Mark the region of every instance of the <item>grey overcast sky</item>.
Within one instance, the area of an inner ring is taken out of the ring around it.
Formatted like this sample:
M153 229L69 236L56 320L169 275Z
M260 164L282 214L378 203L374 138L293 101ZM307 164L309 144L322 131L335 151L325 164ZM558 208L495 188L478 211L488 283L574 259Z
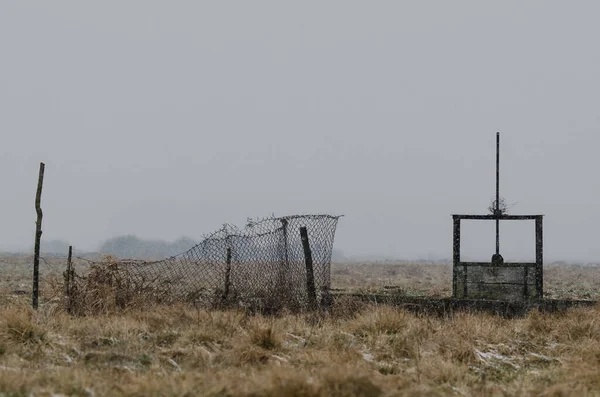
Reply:
M600 2L588 1L210 1L103 0L0 1L0 249L32 246L35 226L34 197L39 161L47 163L43 199L45 239L65 239L79 249L95 250L104 238L122 234L170 240L185 235L198 239L226 222L243 225L247 217L304 213L342 214L335 245L347 254L382 254L408 258L451 257L452 213L485 213L494 193L495 131L502 132L501 193L509 203L517 202L511 213L545 213L545 258L600 261L600 186L597 177L600 139L600 53L598 49ZM504 257L533 256L533 224L502 225ZM493 225L468 223L464 228L466 254L487 258L494 252Z

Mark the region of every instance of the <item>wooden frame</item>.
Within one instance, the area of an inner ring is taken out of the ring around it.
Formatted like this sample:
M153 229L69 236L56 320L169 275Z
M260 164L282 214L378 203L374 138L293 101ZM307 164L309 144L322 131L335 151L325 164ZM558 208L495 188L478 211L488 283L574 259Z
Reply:
M453 298L458 299L467 299L485 297L489 299L490 294L494 296L494 289L513 289L520 292L515 298L522 300L543 300L543 215L453 215ZM499 264L493 264L489 262L462 262L460 254L461 232L461 220L535 220L536 252L536 262L510 262ZM473 272L475 280L478 276L482 276L491 270L495 272L495 277L499 279L505 278L504 282L496 282L476 281L469 279L469 269ZM498 269L512 269L504 271L504 276L497 274ZM522 277L519 273L518 269L522 269ZM515 274L520 281L515 281ZM475 290L470 290L470 284Z

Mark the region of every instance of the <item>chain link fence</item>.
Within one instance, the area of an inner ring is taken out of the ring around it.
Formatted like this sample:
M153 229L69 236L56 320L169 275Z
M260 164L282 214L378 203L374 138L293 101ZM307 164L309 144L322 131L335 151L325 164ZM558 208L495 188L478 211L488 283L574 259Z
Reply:
M237 305L275 310L283 307L301 309L330 304L330 267L334 238L339 216L323 215L303 215L299 216L275 217L259 220L249 220L243 230L228 224L184 253L163 260L150 262L145 261L109 259L91 264L88 274L81 276L70 272L66 278L69 311L86 311L90 306L106 304L101 298L106 296L108 290L118 306L126 306L135 301L156 302L187 301L206 306L225 305Z

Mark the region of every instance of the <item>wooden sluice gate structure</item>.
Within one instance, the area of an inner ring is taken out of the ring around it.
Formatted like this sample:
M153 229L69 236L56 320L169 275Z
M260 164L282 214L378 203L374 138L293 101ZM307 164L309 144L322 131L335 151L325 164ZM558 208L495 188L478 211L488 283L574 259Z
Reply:
M506 301L534 301L543 299L543 215L504 215L453 215L453 298L458 299L484 299ZM461 231L461 220L495 220L498 225L501 220L511 221L522 220L535 220L536 250L536 262L505 262L497 250L490 262L463 262L460 255Z
M480 215L458 214L453 215L453 258L452 297L442 298L414 297L382 292L366 294L350 293L337 293L334 297L341 295L368 302L398 306L416 312L443 315L457 311L483 311L505 316L517 316L525 314L533 309L545 312L561 311L576 306L594 306L598 302L589 300L551 299L544 299L543 222L544 215L508 215L506 206L500 196L500 133L496 133L496 196L489 214ZM535 262L505 262L500 252L500 221L535 221ZM461 260L461 224L462 220L495 221L496 227L496 249L489 262L469 262Z
M453 215L453 299L478 299L508 301L538 301L543 299L543 215L508 215L506 209L501 207L500 188L500 134L496 133L496 198L490 209L493 214L483 215ZM494 220L496 225L496 251L492 256L490 262L465 262L461 261L460 249L461 245L461 220ZM526 263L505 262L500 252L500 221L528 221L535 220L535 262Z

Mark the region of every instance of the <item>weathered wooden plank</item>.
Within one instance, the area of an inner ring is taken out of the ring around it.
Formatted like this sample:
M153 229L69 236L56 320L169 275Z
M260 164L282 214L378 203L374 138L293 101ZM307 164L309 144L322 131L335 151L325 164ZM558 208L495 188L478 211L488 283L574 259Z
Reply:
M503 284L507 283L514 284L523 284L524 274L523 268L497 267L470 267L467 282L472 283L489 283L496 284L500 283Z
M467 282L472 283L480 283L501 284L505 283L523 285L525 280L525 271L524 267L516 268L518 267L470 267L469 270ZM532 268L531 270L527 272L527 284L535 285L535 273Z
M491 214L489 215L479 215L457 214L453 214L453 219L478 220L493 220L497 219L504 220L534 220L543 217L543 215L501 215L499 216Z
M467 294L464 293L465 286L464 281L464 267L455 267L456 287L454 297L457 299L503 299L501 294L497 298L498 291L506 290L505 285L510 289L511 285L521 291L521 295L527 294L530 299L535 299L539 298L536 286L536 268L528 267L527 282L527 288L524 288L524 269L509 267L505 268L501 267L496 268L496 272L494 275L494 268L486 267L469 267L467 275ZM487 288L491 289L489 294L482 294L482 290ZM471 288L475 288L475 293L471 293ZM520 297L519 301L524 298Z
M507 301L524 301L524 285L504 284L490 284L468 283L468 294L467 299L481 299Z
M500 266L505 267L522 267L526 266L531 267L536 267L537 265L536 263L532 262L505 262ZM491 267L498 267L498 265L490 262L459 262L459 265L463 266L467 266L472 267L470 266Z

